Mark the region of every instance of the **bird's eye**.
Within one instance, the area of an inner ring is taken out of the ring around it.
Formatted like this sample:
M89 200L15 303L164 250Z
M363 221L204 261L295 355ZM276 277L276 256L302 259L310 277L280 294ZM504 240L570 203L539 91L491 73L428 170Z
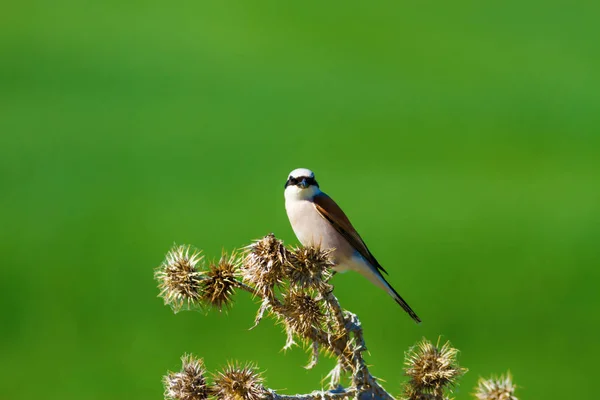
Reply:
M295 185L299 182L298 181L296 178L292 177L290 177L289 182L290 180L290 184Z

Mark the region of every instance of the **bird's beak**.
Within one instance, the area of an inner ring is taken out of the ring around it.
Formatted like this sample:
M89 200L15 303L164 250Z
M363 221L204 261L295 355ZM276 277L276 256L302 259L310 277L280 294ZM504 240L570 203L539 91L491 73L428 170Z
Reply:
M305 178L303 178L299 183L299 185L303 188L307 188L309 186Z

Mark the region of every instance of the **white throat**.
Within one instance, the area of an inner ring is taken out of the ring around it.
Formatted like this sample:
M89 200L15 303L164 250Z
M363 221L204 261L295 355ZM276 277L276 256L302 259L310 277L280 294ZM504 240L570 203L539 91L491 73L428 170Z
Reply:
M285 189L284 194L286 202L300 201L305 200L311 200L317 195L322 192L320 190L317 186L312 185L306 188L301 188L294 185L290 185Z

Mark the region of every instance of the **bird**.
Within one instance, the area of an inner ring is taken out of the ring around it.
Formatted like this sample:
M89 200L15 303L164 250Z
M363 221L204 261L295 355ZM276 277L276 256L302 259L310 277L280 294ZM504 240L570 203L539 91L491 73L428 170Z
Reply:
M323 249L331 250L330 258L334 265L333 270L337 272L352 270L358 272L374 284L388 293L412 318L416 322L420 324L421 320L409 305L387 281L382 273L388 274L373 255L346 215L333 199L321 190L313 172L305 168L297 168L290 173L285 184L284 194L286 211L294 233L303 246L319 246Z

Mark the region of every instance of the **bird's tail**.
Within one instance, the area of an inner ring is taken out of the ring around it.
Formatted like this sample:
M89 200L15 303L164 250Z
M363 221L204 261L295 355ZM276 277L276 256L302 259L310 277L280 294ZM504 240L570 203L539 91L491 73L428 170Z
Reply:
M380 285L383 289L387 291L389 295L393 297L393 298L410 316L417 324L422 322L421 320L414 311L408 304L397 292L387 281L382 275L378 273L378 277L380 281Z
M353 268L364 276L377 286L384 290L405 310L416 323L420 323L421 320L406 302L387 281L381 273L374 267L363 259L361 258L359 263L352 266Z
M421 323L421 320L414 311L408 304L395 290L389 283L387 285L389 289L388 293L392 296L397 303L404 309L417 324Z

